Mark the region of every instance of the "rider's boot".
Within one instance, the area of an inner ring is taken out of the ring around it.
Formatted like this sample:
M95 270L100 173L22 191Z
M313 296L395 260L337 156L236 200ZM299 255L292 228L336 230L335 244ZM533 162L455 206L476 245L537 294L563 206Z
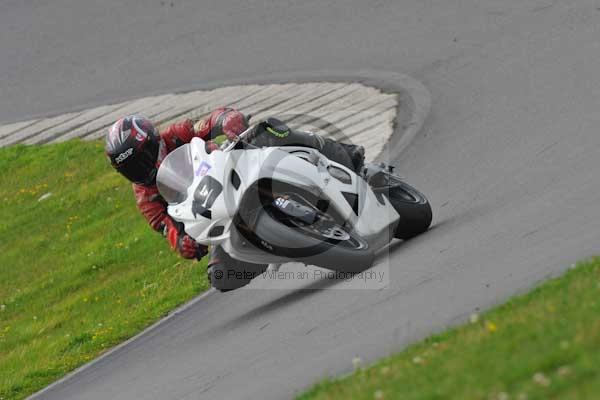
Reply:
M365 161L365 150L363 146L343 143L339 143L345 147L348 154L354 166L354 170L358 173L362 171Z
M382 163L365 163L360 174L369 185L373 187L377 187L386 186L389 182L389 174L394 174L394 166Z

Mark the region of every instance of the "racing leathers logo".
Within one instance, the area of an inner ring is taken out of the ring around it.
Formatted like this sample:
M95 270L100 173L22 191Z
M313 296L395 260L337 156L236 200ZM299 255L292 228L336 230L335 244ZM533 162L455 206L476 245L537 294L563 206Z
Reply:
M276 137L280 138L284 138L288 136L289 136L289 130L280 131L268 126L266 128L267 131Z

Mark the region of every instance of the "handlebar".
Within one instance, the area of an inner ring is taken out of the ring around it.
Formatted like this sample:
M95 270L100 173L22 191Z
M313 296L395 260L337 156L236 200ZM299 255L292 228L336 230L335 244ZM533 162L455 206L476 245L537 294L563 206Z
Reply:
M236 137L232 140L230 139L224 142L221 146L221 151L226 152L233 150L238 143L245 141L250 138L250 134L254 132L254 127L250 126Z
M246 138L253 129L253 127L249 125L249 122L252 117L252 114L247 114L245 118L246 119L246 123L249 127L247 129L237 136L235 140L228 140L223 143L220 148L220 150L226 152L230 151L241 141L246 140Z

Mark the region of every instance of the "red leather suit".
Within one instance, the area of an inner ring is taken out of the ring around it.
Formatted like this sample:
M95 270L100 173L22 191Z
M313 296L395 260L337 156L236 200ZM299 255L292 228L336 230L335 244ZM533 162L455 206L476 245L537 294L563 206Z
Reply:
M246 126L245 117L240 112L230 108L220 108L215 110L205 119L198 124L198 131L195 130L193 121L189 119L178 123L172 124L160 133L162 141L158 164L164 159L166 155L178 147L191 141L193 137L198 137L208 141L210 149L216 149L216 145L209 140L223 134L229 137L234 136L242 132ZM148 186L133 184L133 189L136 201L137 207L153 229L163 234L168 240L173 249L177 249L184 258L194 258L198 255L188 251L184 251L178 243L185 234L181 225L170 218L167 213L167 204L159 193L156 185ZM206 254L206 248L202 246L200 254ZM191 238L184 238L189 242Z

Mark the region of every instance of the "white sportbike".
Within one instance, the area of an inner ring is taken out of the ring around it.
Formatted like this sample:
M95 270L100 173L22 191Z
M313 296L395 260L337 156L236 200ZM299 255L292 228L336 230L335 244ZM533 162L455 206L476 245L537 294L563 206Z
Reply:
M393 238L408 239L428 230L432 217L431 207L424 195L404 182L385 165L367 164L361 175L341 164L330 160L314 148L298 146L264 147L260 148L250 144L254 130L250 127L235 140L224 143L219 151L207 152L204 140L196 138L169 154L162 163L157 174L157 183L160 193L168 203L168 215L185 225L185 232L201 244L219 246L233 259L254 264L270 264L276 267L286 262L295 261L344 272L359 272L372 266L376 251L387 245Z

